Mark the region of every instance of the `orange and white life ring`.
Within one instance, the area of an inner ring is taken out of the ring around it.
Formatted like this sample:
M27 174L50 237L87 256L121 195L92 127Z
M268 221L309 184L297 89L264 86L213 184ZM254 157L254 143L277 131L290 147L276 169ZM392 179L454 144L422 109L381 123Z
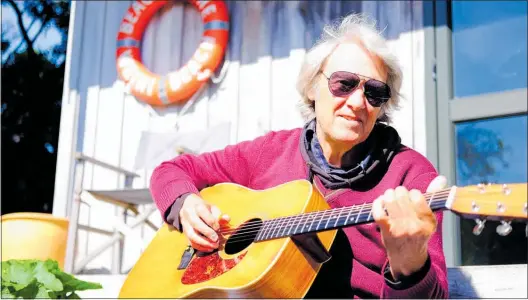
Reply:
M229 17L226 4L222 1L203 1L189 0L199 11L204 24L203 39L191 59L177 71L162 75L154 74L143 65L141 59L141 40L148 23L154 14L164 6L171 2L170 0L158 0L152 1L136 0L130 7L122 20L117 37L117 69L118 75L125 83L128 91L141 100L153 106L163 106L171 104L182 104L192 96L210 77L222 61L228 44L229 26Z

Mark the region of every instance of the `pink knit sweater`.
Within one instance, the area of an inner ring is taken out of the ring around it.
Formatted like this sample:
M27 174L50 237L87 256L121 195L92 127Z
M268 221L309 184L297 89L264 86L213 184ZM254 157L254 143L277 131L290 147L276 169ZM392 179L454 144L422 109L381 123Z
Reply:
M269 133L252 141L248 141L229 146L223 150L196 156L186 154L165 162L156 168L151 177L151 191L153 198L163 217L179 196L188 193L197 193L203 188L223 182L232 182L254 189L266 189L289 181L307 178L307 166L300 149L301 128ZM384 271L388 260L377 227L374 223L343 228L352 249L351 269L349 281L354 297L409 298L448 298L448 289L446 268L442 245L442 212L437 212L438 228L430 240L428 250L430 261L430 266L421 280L412 286L404 289L396 289L387 283L384 276ZM337 207L361 204L372 201L388 189L402 185L410 189L425 191L431 180L437 176L437 172L427 159L414 150L405 147L395 155L383 176L375 185L366 190L359 191L348 189L333 193L318 185L331 207ZM316 177L315 184L319 183Z

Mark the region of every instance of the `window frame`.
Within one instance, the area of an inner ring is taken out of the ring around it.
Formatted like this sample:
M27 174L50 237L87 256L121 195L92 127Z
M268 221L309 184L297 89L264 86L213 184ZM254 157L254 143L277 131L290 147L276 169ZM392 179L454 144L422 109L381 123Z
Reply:
M528 89L524 88L465 97L454 97L453 78L452 28L451 23L451 1L434 1L434 24L435 62L434 79L436 83L437 125L438 169L440 173L448 178L448 184L452 185L456 183L455 123L523 114L528 114L528 103L518 99L527 99ZM460 218L452 213L445 213L444 218L443 230L444 249L448 266L461 266L461 245Z

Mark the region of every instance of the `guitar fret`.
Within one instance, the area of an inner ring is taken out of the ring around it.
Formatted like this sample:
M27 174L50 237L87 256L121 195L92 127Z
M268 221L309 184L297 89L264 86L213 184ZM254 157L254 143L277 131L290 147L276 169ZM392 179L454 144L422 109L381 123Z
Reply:
M352 216L352 211L354 210L350 207L348 207L348 213L346 217L345 216L344 221L342 225L345 226L349 223L346 223L349 221L351 216Z
M304 216L305 215L301 215L297 223L297 225L294 230L293 233L293 234L297 234L300 232L296 230L298 229L301 222Z
M320 212L317 212L313 213L313 214L311 218L312 218L312 221L309 228L308 229L309 232L311 232L317 216L318 216Z
M281 237L285 237L290 236L290 233L292 228L295 224L296 217L290 217L286 225L281 236Z
M266 229L267 224L268 226L268 221L263 221L263 223L256 237L256 239L257 241L262 240L262 236Z
M307 212L306 217L303 221L302 232L305 233L310 231L310 227L313 221L313 213L308 213Z
M297 220L297 226L295 227L294 234L297 234L302 233L303 227L303 222L306 216L305 214L301 214Z
M291 222L292 221L290 225L288 227L288 233L287 231L286 236L289 236L290 234L291 229L292 229L295 222L299 217L300 216L295 216L291 218Z
M256 236L257 241L290 236L309 232L325 230L329 228L333 228L366 222L373 220L372 215L372 208L368 209L368 213L365 218L363 215L367 205L367 201L359 205L348 206L306 213L293 216L276 218L264 221L261 226ZM437 193L435 191L427 200L428 205L433 209L436 204ZM440 203L442 197L438 197L440 208L445 204ZM334 220L332 225L330 222Z
M328 219L324 228L327 229L329 221L330 221L332 216L334 212L333 210L330 210L330 215Z
M310 230L311 225L313 222L313 213L308 213L304 222L303 231L303 233L309 232Z
M276 227L273 234L272 233L272 237L276 237L275 238L279 237L280 233L280 231L282 228L282 226L284 221L283 217L282 219L281 217L277 223Z
M319 219L319 223L317 225L316 230L320 230L320 227L321 223L323 220L325 216L328 211L329 210L324 210Z
M272 224L273 224L275 220L274 219L270 220L264 234L263 233L264 239L268 239L269 238L269 234L272 228Z
M265 223L264 224L262 228L261 227L262 232L261 236L261 240L265 240L266 238L266 231L268 230L269 226L272 221L273 220L267 220L263 222Z
M287 217L284 221L285 221L285 224L281 227L284 227L280 229L283 229L281 234L279 235L282 237L286 236L285 233L287 229L289 226L289 224L291 217ZM280 230L279 231L280 233Z
M364 207L365 203L365 201L360 208L360 209L355 222L357 224L359 219L361 215L361 213Z
M272 239L276 237L276 235L275 235L278 229L279 231L280 227L280 224L282 220L282 218L277 218L273 225L273 226L270 232L270 238L272 238Z
M302 231L303 233L308 232L310 231L311 225L313 222L313 217L314 219L313 213L310 213L306 214L306 219L304 221L304 225ZM310 221L310 224L307 223Z
M335 221L334 226L335 228L339 220L339 218L343 210L343 208L341 208L340 210L339 208L339 213L336 219L336 223Z
M349 219L351 214L353 210L350 208L349 207L349 211L346 218L345 219L345 223L344 223L345 225L348 224Z
M273 237L273 232L274 226L277 222L277 219L273 219L270 223L268 232L266 234L266 239L269 239Z
M428 200L428 202L427 202L429 207L431 207L431 202L432 202L435 195L436 195L436 191L435 191Z
M297 234L301 231L302 227L302 223L303 219L305 216L304 214L301 214L296 218L295 223L296 223L294 228L292 232L293 234Z

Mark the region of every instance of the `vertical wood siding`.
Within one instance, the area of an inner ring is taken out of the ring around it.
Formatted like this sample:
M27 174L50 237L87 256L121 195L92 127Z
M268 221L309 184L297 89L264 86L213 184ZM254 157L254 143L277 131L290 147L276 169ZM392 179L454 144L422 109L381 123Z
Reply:
M406 144L424 150L425 132L416 137L415 131L423 127L423 62L421 25L422 3L407 1L266 1L228 2L231 24L229 46L226 56L227 72L220 83L210 83L185 106L154 109L126 94L123 83L117 79L115 50L117 34L121 20L132 1L77 1L75 6L70 45L58 157L56 193L54 201L54 215L65 215L72 195L73 162L72 151L80 151L99 160L132 170L142 131L160 132L205 130L221 123L230 122L232 135L226 144L252 139L270 130L286 129L301 126L303 122L296 108L299 98L295 89L295 81L306 50L312 46L321 32L323 24L352 12L366 12L376 18L402 62L404 70L403 94L405 98L402 109L395 114L395 125ZM142 53L144 64L155 73L168 73L182 66L193 54L201 38L203 28L199 14L191 5L175 2L158 13L150 23L143 38ZM109 230L114 216L120 212L110 205L93 201L81 206L81 224ZM113 189L123 187L123 178L111 171L88 164L83 175L83 187L89 189ZM138 240L127 242L123 270L130 268L140 254L142 241L146 243L154 234L148 227L136 230ZM102 235L80 231L78 260L104 239ZM110 268L111 251L106 251L87 268ZM142 175L134 181L134 188L146 187L152 170L134 170ZM152 220L160 225L161 220L157 214ZM415 116L421 122L416 125Z

